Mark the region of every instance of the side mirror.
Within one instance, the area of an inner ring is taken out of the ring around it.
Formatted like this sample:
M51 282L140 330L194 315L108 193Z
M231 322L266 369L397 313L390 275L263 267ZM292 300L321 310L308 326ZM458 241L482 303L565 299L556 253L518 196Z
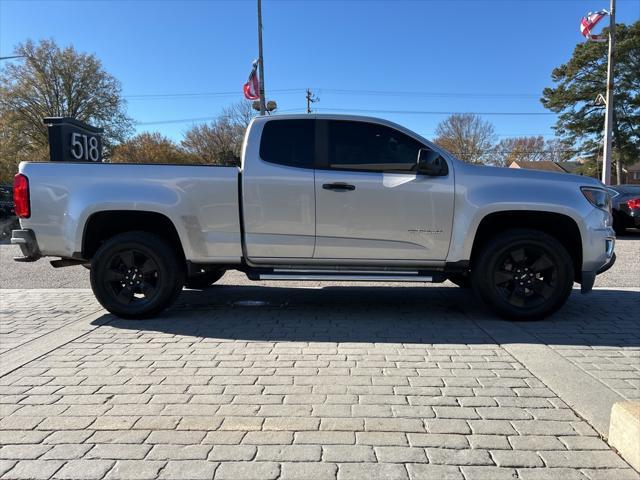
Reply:
M432 150L421 148L418 153L417 168L418 173L420 173L431 176L437 176L446 175L447 171L447 164L440 154Z

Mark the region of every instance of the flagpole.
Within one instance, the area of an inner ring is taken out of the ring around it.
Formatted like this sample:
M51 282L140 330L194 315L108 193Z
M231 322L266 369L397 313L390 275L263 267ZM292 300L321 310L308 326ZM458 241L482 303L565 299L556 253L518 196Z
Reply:
M257 0L258 29L258 36L259 58L259 93L260 115L265 115L266 111L265 100L264 75L263 49L262 36L262 17L261 0Z
M615 0L610 0L610 8L609 17L610 21L609 34L608 57L606 94L605 126L603 159L602 182L606 185L611 185L611 168L613 124L614 96L614 65L615 43ZM620 184L620 177L616 180Z

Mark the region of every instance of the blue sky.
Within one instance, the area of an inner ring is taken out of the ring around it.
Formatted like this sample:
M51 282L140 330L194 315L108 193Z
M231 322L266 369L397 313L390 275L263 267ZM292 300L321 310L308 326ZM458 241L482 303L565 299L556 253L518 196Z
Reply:
M483 112L501 137L541 134L551 138L554 115L502 116L490 112L521 112L546 113L538 100L543 88L551 84L551 69L568 59L575 45L583 40L578 31L580 17L589 11L608 7L608 0L439 0L388 1L382 0L264 0L265 81L268 99L275 99L282 111L305 111L304 90L309 87L319 96L318 111L348 111L392 119L431 139L436 126L447 114L400 113L396 111L445 112ZM256 0L215 1L199 0L30 1L0 0L0 55L10 55L14 45L27 39L54 38L60 45L72 45L80 51L93 53L102 60L106 70L122 81L123 93L127 98L129 115L139 122L138 131L157 130L177 140L194 121L172 122L167 121L215 117L225 105L242 100L241 91L253 59L257 57ZM630 23L640 19L640 0L618 0L617 22Z

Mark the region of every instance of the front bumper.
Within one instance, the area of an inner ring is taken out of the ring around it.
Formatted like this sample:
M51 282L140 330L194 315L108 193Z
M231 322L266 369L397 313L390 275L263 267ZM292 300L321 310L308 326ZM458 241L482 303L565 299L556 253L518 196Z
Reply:
M604 252L600 254L596 263L597 267L595 269L583 270L581 273L581 293L587 293L591 291L595 282L596 276L609 270L614 264L616 260L616 256L614 252L615 242L615 237L607 235L603 238L604 242Z
M22 257L14 257L14 261L25 262L30 262L38 260L42 257L34 232L29 229L20 229L18 230L13 230L12 233L11 243L19 246L23 255Z
M607 271L615 264L616 259L616 255L617 254L613 253L610 260L602 267L596 273L596 275L599 275Z

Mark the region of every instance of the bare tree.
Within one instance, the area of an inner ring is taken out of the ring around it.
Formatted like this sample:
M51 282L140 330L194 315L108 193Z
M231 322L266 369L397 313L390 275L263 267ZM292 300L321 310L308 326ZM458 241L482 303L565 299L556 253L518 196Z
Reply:
M185 133L185 137L181 144L184 149L199 159L201 163L220 165L240 165L240 160L241 132L239 128L231 124L227 118L221 117L207 124L195 125Z
M185 133L185 137L181 144L185 150L205 163L219 165L240 165L241 150L245 132L250 121L256 114L249 102L240 102L225 108L219 118L207 124L195 125Z
M543 136L534 136L530 137L521 137L507 138L500 141L494 148L492 153L493 159L493 163L498 166L508 167L514 161L534 161L547 160L545 150L545 144Z
M484 163L490 161L490 153L496 141L496 137L493 125L474 114L453 114L439 124L436 129L436 136L435 143L447 150L464 161L471 163Z
M569 144L561 139L555 138L546 140L545 145L545 159L556 162L565 161L569 160L574 157L580 152L574 148L569 148Z
M251 121L258 113L253 107L251 102L246 101L242 101L233 104L223 109L221 116L227 118L230 122L232 124L246 129Z
M181 149L175 142L157 132L150 133L144 132L119 145L114 148L110 161L116 163L132 163L136 164L153 163L181 164L190 163L196 163L190 154Z
M30 40L15 47L15 54L26 57L5 66L0 74L0 112L3 128L0 156L6 159L8 155L14 171L21 159L48 159L48 147L47 128L42 122L43 117L58 116L72 117L104 129L103 142L107 156L114 145L125 140L132 131L132 122L125 112L125 102L122 97L120 83L103 69L101 62L93 55L78 52L72 47L61 48L51 40L43 40L36 44Z

